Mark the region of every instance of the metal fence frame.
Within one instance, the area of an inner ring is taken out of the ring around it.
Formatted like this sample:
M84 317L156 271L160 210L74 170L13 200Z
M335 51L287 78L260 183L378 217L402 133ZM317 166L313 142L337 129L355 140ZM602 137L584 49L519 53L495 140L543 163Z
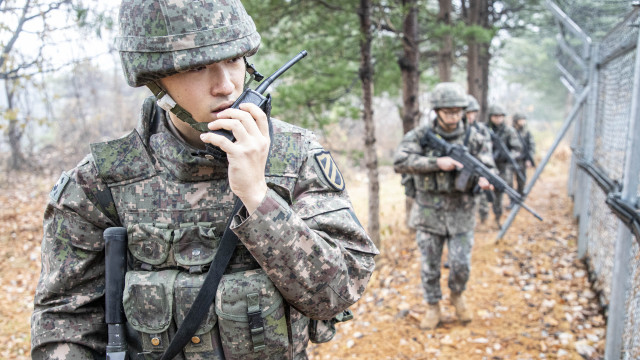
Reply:
M578 163L587 164L599 169L603 167L603 176L620 188L617 197L637 207L640 194L640 33L640 5L636 1L623 21L616 26L600 41L596 43L568 16L552 0L546 0L546 5L556 18L559 29L558 42L558 67L562 75L561 81L575 97L574 107L564 123L566 127L574 121L572 145L573 155L569 172L568 191L574 202L574 215L579 219L578 254L589 266L591 278L600 295L600 299L606 310L607 321L605 359L640 359L640 239L635 238L627 224L608 207L611 196L598 187L593 175L581 168ZM612 63L631 74L631 79L623 78L632 89L629 97L610 99L612 86L610 77L621 81L610 74ZM623 148L625 153L608 156L606 142L611 142L611 133L624 134L618 138L614 148ZM628 119L626 124L609 124L607 115L613 110L619 113L617 120ZM625 159L621 164L612 164L613 157Z

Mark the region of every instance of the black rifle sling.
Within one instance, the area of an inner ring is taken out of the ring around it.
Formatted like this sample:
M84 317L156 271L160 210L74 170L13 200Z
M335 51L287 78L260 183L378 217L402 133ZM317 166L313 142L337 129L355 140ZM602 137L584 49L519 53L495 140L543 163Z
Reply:
M205 317L215 297L216 292L222 276L239 241L238 237L230 228L233 217L240 209L243 205L239 198L237 198L231 215L228 221L221 240L220 245L209 269L203 284L195 300L178 330L160 360L166 360L173 359L184 348L198 328L200 324Z

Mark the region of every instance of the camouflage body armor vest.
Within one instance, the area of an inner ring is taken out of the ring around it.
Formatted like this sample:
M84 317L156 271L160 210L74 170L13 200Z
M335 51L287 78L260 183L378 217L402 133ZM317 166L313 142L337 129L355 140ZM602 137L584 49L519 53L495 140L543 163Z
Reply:
M128 342L133 358L157 359L165 350L196 297L219 245L235 200L228 183L226 165L217 165L206 159L191 155L188 147L166 129L158 131L151 128L163 126L165 113L148 98L143 107L143 123L127 136L110 142L92 144L92 153L101 178L109 186L116 208L110 210L127 230L129 254L123 301L128 331ZM303 357L309 338L309 319L287 304L279 292L242 243L237 246L219 286L214 303L190 342L176 358L193 359L220 359L222 352L227 359L278 359ZM304 130L277 120L272 120L271 147L265 173L268 185L289 203L307 145ZM257 329L249 324L252 316L261 316L263 326Z
M457 171L436 171L408 174L412 178L415 185L415 201L410 213L409 220L410 226L420 230L442 235L463 233L473 230L475 215L475 204L472 190L479 179L475 176L470 176L467 172ZM413 130L417 141L422 138L427 131L433 131L448 142L458 144L464 144L467 128L470 132L467 146L471 154L476 155L482 150L483 142L481 135L473 128L468 128L462 125L450 133L445 133L431 124L427 124ZM443 155L432 148L421 148L421 155L432 158L434 168L436 159Z

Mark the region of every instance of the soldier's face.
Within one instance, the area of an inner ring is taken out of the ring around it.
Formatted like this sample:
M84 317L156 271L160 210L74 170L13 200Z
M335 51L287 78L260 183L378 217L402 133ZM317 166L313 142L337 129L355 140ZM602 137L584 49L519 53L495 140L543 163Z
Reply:
M243 91L245 70L245 64L242 57L232 59L214 63L161 79L162 84L173 99L190 113L197 122L210 122L216 120L218 113L230 107ZM173 121L177 127L180 122Z
M473 124L475 121L477 117L478 113L477 111L471 111L466 113L467 119L470 124Z
M463 114L463 108L442 108L437 110L438 116L441 122L442 127L446 129L446 130L450 130L455 129L462 118Z
M516 122L517 127L522 128L526 125L526 119L518 119Z
M505 116L503 115L492 115L490 116L490 120L493 124L497 125L501 125L504 122Z

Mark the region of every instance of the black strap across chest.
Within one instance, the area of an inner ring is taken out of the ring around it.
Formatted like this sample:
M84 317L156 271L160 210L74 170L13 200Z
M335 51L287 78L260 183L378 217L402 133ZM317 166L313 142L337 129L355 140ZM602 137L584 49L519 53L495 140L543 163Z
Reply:
M161 360L166 360L173 359L184 348L198 328L205 317L215 297L216 292L222 276L226 268L239 241L238 237L230 228L233 217L236 215L243 205L239 198L236 198L234 208L229 218L221 240L220 245L209 269L203 284L194 302L191 306L186 316L171 342L161 358Z

